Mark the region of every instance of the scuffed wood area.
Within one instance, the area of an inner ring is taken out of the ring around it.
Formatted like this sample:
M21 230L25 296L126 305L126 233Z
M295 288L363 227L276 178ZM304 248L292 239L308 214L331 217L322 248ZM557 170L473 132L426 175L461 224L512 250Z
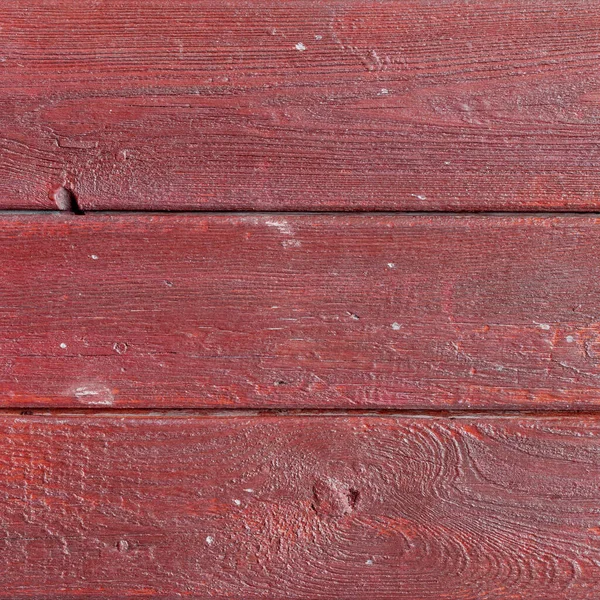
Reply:
M599 134L600 102L600 4L594 0L430 0L278 0L221 1L209 0L18 0L0 0L0 206L5 208L60 207L62 185L74 191L82 208L141 209L396 210L400 209L527 210L598 209L600 182Z
M0 520L2 524L2 598L117 598L131 597L252 599L256 598L461 600L488 599L588 600L600 595L600 424L597 418L471 418L295 417L180 418L97 416L12 417L0 417Z
M412 216L306 215L103 215L78 217L55 215L4 215L0 221L0 393L3 406L257 407L540 408L587 408L600 406L600 219L589 217Z

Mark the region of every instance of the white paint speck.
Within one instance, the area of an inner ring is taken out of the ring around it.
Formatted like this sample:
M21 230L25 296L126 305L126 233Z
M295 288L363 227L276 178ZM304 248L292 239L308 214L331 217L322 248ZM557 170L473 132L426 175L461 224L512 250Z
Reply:
M387 264L388 268L393 269L395 268L395 263L390 263L392 262L388 263Z
M550 328L551 328L549 324L541 323L538 324L538 325L540 329L545 330L550 330Z
M570 343L574 342L574 337L570 335L569 334L566 338L566 340L569 344Z
M207 536L206 538L206 542L208 545L212 545L214 542L214 538L211 536Z
M295 46L295 48L299 51L304 51L306 50L306 46L301 42L298 42Z
M60 346L60 348L65 349L67 348L67 344L65 343L61 343Z
M369 559L367 560L366 560L365 564L370 566L374 564L374 561L370 559Z
M242 490L248 493L254 493L254 489L250 488L245 488L247 489Z
M314 38L315 36L315 40L321 40L323 36L321 35L315 35Z
M236 506L240 506L241 504L241 500L238 499L234 499L233 502Z
M395 322L391 324L391 326L393 330L397 330L396 331L401 329L401 325L399 323Z
M386 88L382 88L379 93L379 95L387 95L389 92L390 91Z
M428 198L424 195L415 195L417 199L421 200L425 200Z
M90 255L90 258L93 260L98 260L99 257L96 255Z

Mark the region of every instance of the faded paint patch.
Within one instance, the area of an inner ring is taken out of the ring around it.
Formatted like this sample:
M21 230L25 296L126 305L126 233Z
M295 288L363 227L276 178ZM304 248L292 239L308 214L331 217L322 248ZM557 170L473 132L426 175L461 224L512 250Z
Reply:
M73 395L80 403L88 405L112 405L114 401L114 396L111 390L106 386L98 384L89 384L80 386L74 389Z
M278 220L268 220L264 222L267 226L276 228L282 233L288 235L293 235L294 233L293 228L289 225L288 221L284 219Z

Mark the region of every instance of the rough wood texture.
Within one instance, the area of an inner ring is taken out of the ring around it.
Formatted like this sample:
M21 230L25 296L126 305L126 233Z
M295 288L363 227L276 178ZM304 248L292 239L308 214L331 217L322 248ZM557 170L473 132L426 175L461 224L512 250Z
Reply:
M0 207L55 207L55 191L62 185L72 188L85 208L404 209L598 209L600 197L600 4L595 0L393 0L257 0L224 2L212 0L0 0Z
M2 560L0 598L115 598L134 597L252 599L256 598L462 600L520 599L587 600L600 596L600 424L597 418L522 419L460 419L336 417L141 418L11 417L0 417L0 508Z
M521 407L600 407L600 219L588 217L411 216L369 215L103 215L78 217L56 214L2 216L0 226L0 397L3 406L106 406L351 407L355 406L516 408Z

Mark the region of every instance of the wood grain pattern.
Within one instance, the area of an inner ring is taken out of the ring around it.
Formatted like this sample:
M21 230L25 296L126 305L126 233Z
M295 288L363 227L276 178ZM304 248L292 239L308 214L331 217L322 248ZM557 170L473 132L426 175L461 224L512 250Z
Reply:
M482 418L276 417L203 418L111 417L4 417L0 418L0 520L3 526L0 598L128 598L132 597L252 599L256 598L462 600L520 599L561 600L593 599L600 595L600 423L597 418Z
M88 215L81 217L56 214L2 216L0 226L0 399L3 406L256 407L363 407L596 408L600 406L600 219L580 216L556 217L340 215Z
M600 174L600 4L594 0L324 0L253 0L241 1L190 0L0 0L0 207L55 207L54 194L61 185L73 190L84 208L121 208L318 210L327 209L595 210L599 207Z

